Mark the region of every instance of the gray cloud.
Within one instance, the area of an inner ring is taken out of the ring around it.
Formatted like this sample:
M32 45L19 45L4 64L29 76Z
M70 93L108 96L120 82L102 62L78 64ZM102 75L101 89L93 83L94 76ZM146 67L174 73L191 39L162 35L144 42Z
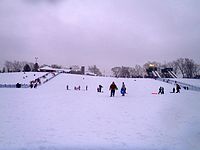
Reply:
M31 4L38 4L38 3L50 3L50 4L56 4L56 3L59 3L65 0L22 0L23 2L31 3ZM66 0L65 1L66 1Z
M142 64L149 60L168 61L181 57L190 57L199 63L200 47L199 43L200 37L200 18L199 14L200 8L200 2L196 0L182 0L184 1L174 0L161 1L159 0L103 0L99 1L85 0L56 0L52 1L48 0L25 0L11 1L9 0L0 2L0 38L1 64L4 60L17 59L33 60L36 55L41 63L59 63L64 65L73 64L84 64L82 65L95 64L100 65L105 67L119 65L129 65ZM32 5L32 3L37 4L42 5Z

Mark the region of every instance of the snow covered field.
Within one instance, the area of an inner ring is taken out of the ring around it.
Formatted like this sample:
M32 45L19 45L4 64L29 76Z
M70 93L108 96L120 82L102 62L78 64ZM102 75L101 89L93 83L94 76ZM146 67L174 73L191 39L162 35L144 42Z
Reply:
M96 149L107 150L111 149L116 150L194 150L200 149L200 92L186 91L182 89L180 94L173 94L169 92L172 91L173 85L150 79L122 79L63 74L61 74L50 81L36 89L18 89L0 88L0 150L80 150ZM124 97L121 96L118 89L115 97L110 97L109 86L114 80L120 90L122 82L125 82L128 94ZM21 81L22 73L8 74L5 78L4 74L0 74L0 83L15 83ZM160 86L165 87L165 95L160 95L152 94L152 92L157 92ZM96 90L99 84L103 85L103 93L97 93ZM81 91L74 90L74 86L81 85ZM71 89L66 91L66 85ZM88 90L86 92L86 86L88 86ZM37 77L42 76L37 74Z

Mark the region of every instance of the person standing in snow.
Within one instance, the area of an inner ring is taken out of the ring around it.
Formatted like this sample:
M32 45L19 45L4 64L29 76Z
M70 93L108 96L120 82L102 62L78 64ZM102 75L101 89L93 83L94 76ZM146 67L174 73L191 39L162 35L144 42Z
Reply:
M69 90L69 86L67 84L66 89Z
M161 94L162 92L162 87L159 87L159 91L158 94Z
M115 83L113 81L111 85L110 84L110 89L108 90L111 90L111 94L110 97L114 97L115 93L115 89L116 91L118 89Z
M101 94L103 86L101 85L99 85L98 89L97 87L97 92L100 92Z
M159 90L158 94L164 94L164 87L160 87Z
M175 89L174 87L172 93L175 93Z
M164 94L164 87L162 87L162 91L161 94Z
M88 85L86 85L86 92L88 89Z
M124 82L122 83L121 92L122 96L125 96L126 90L126 88Z
M180 93L180 90L181 88L179 84L176 84L176 93Z

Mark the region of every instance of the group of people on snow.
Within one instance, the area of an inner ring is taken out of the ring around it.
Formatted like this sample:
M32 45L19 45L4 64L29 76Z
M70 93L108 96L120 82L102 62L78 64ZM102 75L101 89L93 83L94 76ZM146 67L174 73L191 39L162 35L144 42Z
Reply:
M176 83L175 86L174 88L173 86L172 92L169 93L180 93L181 86L180 85ZM164 94L164 87L159 87L158 94Z
M31 81L30 84L30 88L37 88L38 85L41 85L41 81L40 78L38 78L36 79Z
M110 97L114 97L115 95L115 91L119 89L118 88L115 83L116 82L112 82L112 83L109 88L110 92ZM122 82L122 86L120 91L123 97L124 95L125 97L126 91L126 87L124 82ZM103 93L103 89L102 91L103 86L101 85L100 84L97 88L97 92L102 93ZM76 87L75 85L74 90L80 90L81 87L80 86ZM69 87L69 85L66 85L66 90L70 90ZM87 85L85 90L87 91L88 90L88 86Z
M112 84L110 86L109 90L111 91L110 96L110 97L114 97L115 95L115 91L119 89L118 88L114 82L112 82ZM123 97L124 95L125 97L126 91L126 87L124 83L124 81L122 84L121 91L120 91Z
M164 94L164 87L160 87L159 90L158 94Z
M176 93L180 93L180 90L181 88L179 84L176 84Z
M118 90L118 88L116 84L114 83L116 82L112 82L110 86L109 87L110 93L110 97L114 97L115 95L116 90ZM176 82L175 86L170 93L180 93L181 86L177 83ZM127 95L125 83L123 82L122 81L122 85L120 91L120 92L122 96L125 96L126 93ZM159 87L158 93L154 93L157 94L163 94L165 93L164 89L165 91L164 87ZM102 91L103 86L101 85L100 84L97 88L97 92L102 93L103 93L103 89ZM74 90L80 90L80 86L76 87L75 85ZM66 89L69 90L69 86L67 84ZM88 90L88 86L86 86L86 91Z
M76 90L80 91L81 89L81 86L79 84L78 86L74 86L74 90ZM66 90L71 90L69 86L70 85L66 85ZM86 90L87 92L88 89L88 85L87 85L84 87L86 88L81 90Z
M169 93L180 93L180 89L181 89L180 85L176 83L175 86L174 88L173 86L172 92Z
M116 82L112 82L112 83L109 88L110 92L110 97L114 97L115 95L115 91L119 89L118 88L115 83ZM126 91L126 87L124 83L124 81L122 84L121 91L120 91L123 97L124 95L125 97ZM102 90L103 86L101 85L99 85L97 89L97 93L98 92L102 93L103 91Z

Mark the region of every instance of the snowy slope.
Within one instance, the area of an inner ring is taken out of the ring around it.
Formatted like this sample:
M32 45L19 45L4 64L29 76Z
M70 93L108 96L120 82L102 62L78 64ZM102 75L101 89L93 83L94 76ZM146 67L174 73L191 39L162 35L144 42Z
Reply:
M183 79L179 78L181 79L173 79L173 80L181 82L188 84L189 84L200 87L200 79Z
M199 111L200 105L200 92L183 91L179 94L173 94L169 93L173 87L172 85L150 79L122 79L84 76L78 75L60 74L52 80L36 89L0 89L0 150L47 150L90 149L115 149L160 150L177 150L200 149L200 115ZM120 90L121 82L125 82L128 94L123 98L117 90L116 97L109 97L109 86L114 80ZM158 91L159 86L164 86L166 94L162 95L151 94ZM96 89L99 84L103 85L103 93L97 93ZM82 86L80 91L73 90L74 86L78 86ZM66 85L71 89L66 91ZM85 90L86 84L88 87L88 91Z
M36 72L38 73L28 72L25 73L23 72L14 73L16 72L12 73L1 73L0 76L0 84L14 84L18 83L23 84L29 84L30 82L31 81L45 74L44 72Z

